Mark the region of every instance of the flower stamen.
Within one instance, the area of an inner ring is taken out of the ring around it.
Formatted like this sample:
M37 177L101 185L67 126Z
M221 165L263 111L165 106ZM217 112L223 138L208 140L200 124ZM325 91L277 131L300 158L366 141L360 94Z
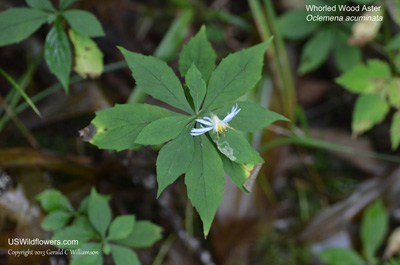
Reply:
M217 137L219 137L222 133L225 137L225 132L226 132L228 128L233 129L228 123L230 121L239 113L241 109L238 109L238 105L236 103L236 105L232 107L231 112L228 112L226 116L223 120L220 120L215 114L211 114L211 117L205 117L202 119L196 119L197 122L200 123L201 128L193 128L191 131L191 135L194 136L198 136L212 130L217 133ZM203 125L207 126L209 127L204 127Z

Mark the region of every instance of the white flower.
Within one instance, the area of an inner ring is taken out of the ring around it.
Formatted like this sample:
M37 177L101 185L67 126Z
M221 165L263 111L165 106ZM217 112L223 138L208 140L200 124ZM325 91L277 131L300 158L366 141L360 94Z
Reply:
M205 117L202 119L196 119L196 121L200 123L201 128L193 128L191 131L191 135L194 136L198 136L212 130L217 133L218 136L229 128L233 129L228 125L228 122L232 120L240 111L242 109L238 109L238 105L236 104L237 105L232 107L231 112L228 112L225 118L221 121L216 115L212 114L211 113L211 117ZM205 125L209 127L205 127L202 125Z

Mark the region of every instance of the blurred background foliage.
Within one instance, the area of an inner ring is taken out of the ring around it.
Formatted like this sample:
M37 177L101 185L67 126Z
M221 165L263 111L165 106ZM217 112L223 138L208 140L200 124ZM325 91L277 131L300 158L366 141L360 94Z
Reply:
M34 198L42 191L52 188L60 189L76 208L94 185L101 194L113 195L110 204L114 215L135 214L137 219L147 219L163 228L163 238L151 247L136 251L143 264L271 264L275 265L300 264L346 264L335 261L335 254L330 253L318 258L321 251L331 248L354 249L362 260L349 258L348 264L360 264L366 260L371 264L400 264L395 258L400 252L400 234L395 230L400 224L400 160L398 148L400 140L400 81L400 2L396 0L337 0L334 5L379 5L382 22L307 22L305 4L332 5L332 1L281 0L204 0L137 1L133 0L82 0L73 4L73 8L93 12L102 24L106 36L93 39L104 55L104 73L97 78L84 80L79 75L71 74L68 96L43 61L43 46L50 26L44 25L26 41L0 48L0 68L5 70L9 78L0 79L0 264L68 264L65 256L44 257L31 256L23 260L7 255L7 249L19 250L24 247L8 245L7 238L47 238L51 235L39 227L45 215ZM132 51L153 55L167 61L177 71L177 54L183 44L205 24L208 36L220 59L230 53L251 46L274 36L274 41L267 53L263 77L256 88L245 97L292 119L292 124L279 123L251 136L253 146L262 153L265 161L251 194L245 194L229 182L207 241L202 236L200 220L188 202L182 178L174 184L156 201L155 163L158 150L151 148L118 152L97 149L79 138L78 131L87 126L96 111L119 103L134 102L161 103L145 95L135 84L128 68L116 46L122 46ZM362 223L368 222L381 227L383 215L387 216L387 228L372 258L364 246L374 234L363 232ZM37 116L10 82L11 77L37 107L42 117ZM23 0L2 0L0 10L27 6ZM313 15L362 15L362 12L313 12ZM373 214L364 210L379 198L381 207ZM112 260L105 257L104 264L112 264Z

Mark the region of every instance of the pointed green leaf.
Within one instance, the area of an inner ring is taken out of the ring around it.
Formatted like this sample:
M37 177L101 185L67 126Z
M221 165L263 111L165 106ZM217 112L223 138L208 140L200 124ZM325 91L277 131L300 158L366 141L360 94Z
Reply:
M59 211L59 210L66 211L72 211L73 209L69 201L60 191L52 189L47 189L41 193L36 196L36 199L40 202L41 206L46 212Z
M307 41L302 51L300 62L299 69L298 68L299 73L304 74L308 73L314 70L323 64L327 58L332 47L333 42L334 38L333 32L329 28L320 31Z
M282 115L268 110L258 104L252 102L246 101L240 101L238 102L229 104L226 106L215 111L214 112L221 120L231 111L232 107L237 104L240 111L229 123L230 126L240 131L247 132L253 132L262 129L279 120L284 121L290 121Z
M295 10L297 11L288 12L284 13L278 20L278 26L281 32L284 37L292 40L296 40L304 38L309 35L319 27L321 23L307 21L306 18L309 13L305 10Z
M146 145L156 145L161 144L174 138L178 136L185 126L194 118L189 116L180 115L178 116L174 116L162 118L154 121L149 124L145 127L143 129L136 138L135 143Z
M257 45L250 48L239 51L224 58L212 74L209 83L203 109L207 109L211 110L224 105L229 102L233 101L237 99L255 86L260 79L262 70L265 52L272 40L272 38L268 41Z
M386 234L388 227L388 215L386 210L381 200L378 200L369 206L363 216L361 224L361 239L363 247L364 252L369 260L373 258L380 245L382 244Z
M395 113L392 119L392 121L390 131L392 147L393 150L397 149L400 143L400 112L396 112L398 113Z
M193 138L190 134L190 130L194 126L192 125L184 129L180 135L175 139L165 145L160 151L156 163L157 169L158 195L159 197L162 192L168 185L172 183L181 175L186 172L192 160L193 155L194 151L194 145Z
M386 100L379 95L373 94L363 95L359 96L356 102L355 107L353 111L352 128L353 133L357 135L362 133L370 129L375 125L379 123L384 119L390 108Z
M65 226L65 225L69 220L72 216L70 212L60 211L52 211L44 218L41 224L41 228L46 231L52 231L57 230Z
M23 40L29 36L39 28L42 24L46 23L48 13L38 10L27 8L12 8L7 10L0 13L0 47L19 42Z
M96 117L92 120L92 124L96 127L96 132L94 136L89 142L103 149L113 149L119 151L126 149L132 149L137 147L140 145L134 143L137 137L143 128L151 122L164 117L176 115L176 113L170 111L153 105L131 103L133 104L124 104L120 105L118 104L114 107L102 111L96 112Z
M98 194L94 187L92 188L91 193L89 198L88 211L89 220L94 227L101 236L104 237L107 229L111 221L111 210L106 199L102 196Z
M392 106L400 110L400 78L392 78L389 83L388 85L389 95L389 99Z
M29 6L35 9L44 10L55 12L56 10L52 4L50 0L25 0L28 6Z
M127 238L122 239L118 240L114 240L114 242L127 246L134 248L141 248L148 247L152 245L160 239L162 238L161 232L162 228L148 221L136 221L132 232L128 236Z
M328 248L323 251L318 255L321 260L328 265L344 265L342 264L351 265L360 265L364 264L364 260L360 257L358 253L351 249L337 248Z
M163 101L173 106L192 114L193 112L186 98L181 84L178 78L170 67L163 61L157 58L150 56L145 56L141 54L131 52L121 47L118 47L124 56L132 72L132 74L138 85L148 94L159 100Z
M70 265L103 265L103 256L101 251L102 247L103 246L99 243L85 243L80 250L69 250L68 252L71 256L72 257ZM87 251L91 254L81 254Z
M59 6L60 10L63 10L71 5L75 2L80 1L78 0L60 0L59 2Z
M240 164L245 163L257 164L258 163L263 163L264 161L259 155L257 151L253 149L249 143L246 138L245 138L240 134L236 131L229 128L226 132L218 137L216 133L210 133L211 136L219 151L233 161Z
M54 25L51 29L46 38L45 45L45 49L44 56L47 64L50 70L59 80L64 88L64 89L68 94L69 78L71 67L72 62L71 59L71 53L69 44L67 36L61 27L61 23L59 19L57 19Z
M113 220L113 221L110 226L108 235L108 239L110 240L114 240L126 238L133 230L135 222L135 216L133 215L122 215L124 216L119 216Z
M126 264L135 265L139 265L141 264L135 252L129 248L121 246L113 245L111 247L111 251L115 264L116 265L128 265Z
M205 135L201 135L196 137L195 138L195 149L193 159L185 175L185 183L187 187L188 196L192 204L196 209L200 216L203 224L204 235L208 235L209 231L217 209L222 200L223 193L225 182L223 166L220 156L215 148Z
M89 38L79 34L70 28L69 33L69 37L75 48L75 63L74 70L80 75L84 78L91 77L89 78L94 78L100 75L103 71L104 66L103 63L103 54L100 50L95 42Z
M385 85L386 79L391 78L391 73L388 64L382 61L376 60L368 60L367 64L363 65L358 65L347 71L337 78L335 81L342 86L348 90L355 93L365 94L374 92L378 91Z
M205 26L203 26L199 31L187 44L183 46L182 50L179 56L179 69L182 76L186 76L187 72L193 63L197 67L205 81L208 81L213 70L214 70L215 66L216 55L210 43L207 39Z
M95 37L104 36L105 34L101 25L97 18L91 13L86 11L80 10L69 10L62 12L63 17L67 20L68 24L77 32L82 35L88 37Z
M348 36L342 31L337 30L336 33L336 44L334 47L334 57L337 67L342 71L347 71L349 70L361 62L362 57L362 53L360 48L355 46L350 46L348 43Z
M189 88L190 94L193 100L193 101L195 108L195 112L198 113L205 96L206 92L206 84L202 77L201 73L194 64L192 64L187 73L185 80L186 84Z

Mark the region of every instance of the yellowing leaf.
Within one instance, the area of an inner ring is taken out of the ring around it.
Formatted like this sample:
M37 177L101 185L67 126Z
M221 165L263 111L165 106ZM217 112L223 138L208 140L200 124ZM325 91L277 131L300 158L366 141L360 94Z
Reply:
M387 258L391 257L396 254L400 254L400 227L397 227L391 234L388 240L388 243L386 248L385 251L384 257Z
M352 28L352 35L349 40L349 44L356 46L363 46L374 39L378 32L382 23L382 20L378 19L376 21L370 20L372 21L359 21L355 23L354 24ZM381 18L382 11L370 11L372 12L367 12L362 15L364 16L368 16L380 18Z
M88 77L93 78L98 77L103 71L103 54L100 50L95 42L88 37L81 35L74 31L75 30L69 29L69 36L75 48L75 63L74 70L80 75L84 78Z

